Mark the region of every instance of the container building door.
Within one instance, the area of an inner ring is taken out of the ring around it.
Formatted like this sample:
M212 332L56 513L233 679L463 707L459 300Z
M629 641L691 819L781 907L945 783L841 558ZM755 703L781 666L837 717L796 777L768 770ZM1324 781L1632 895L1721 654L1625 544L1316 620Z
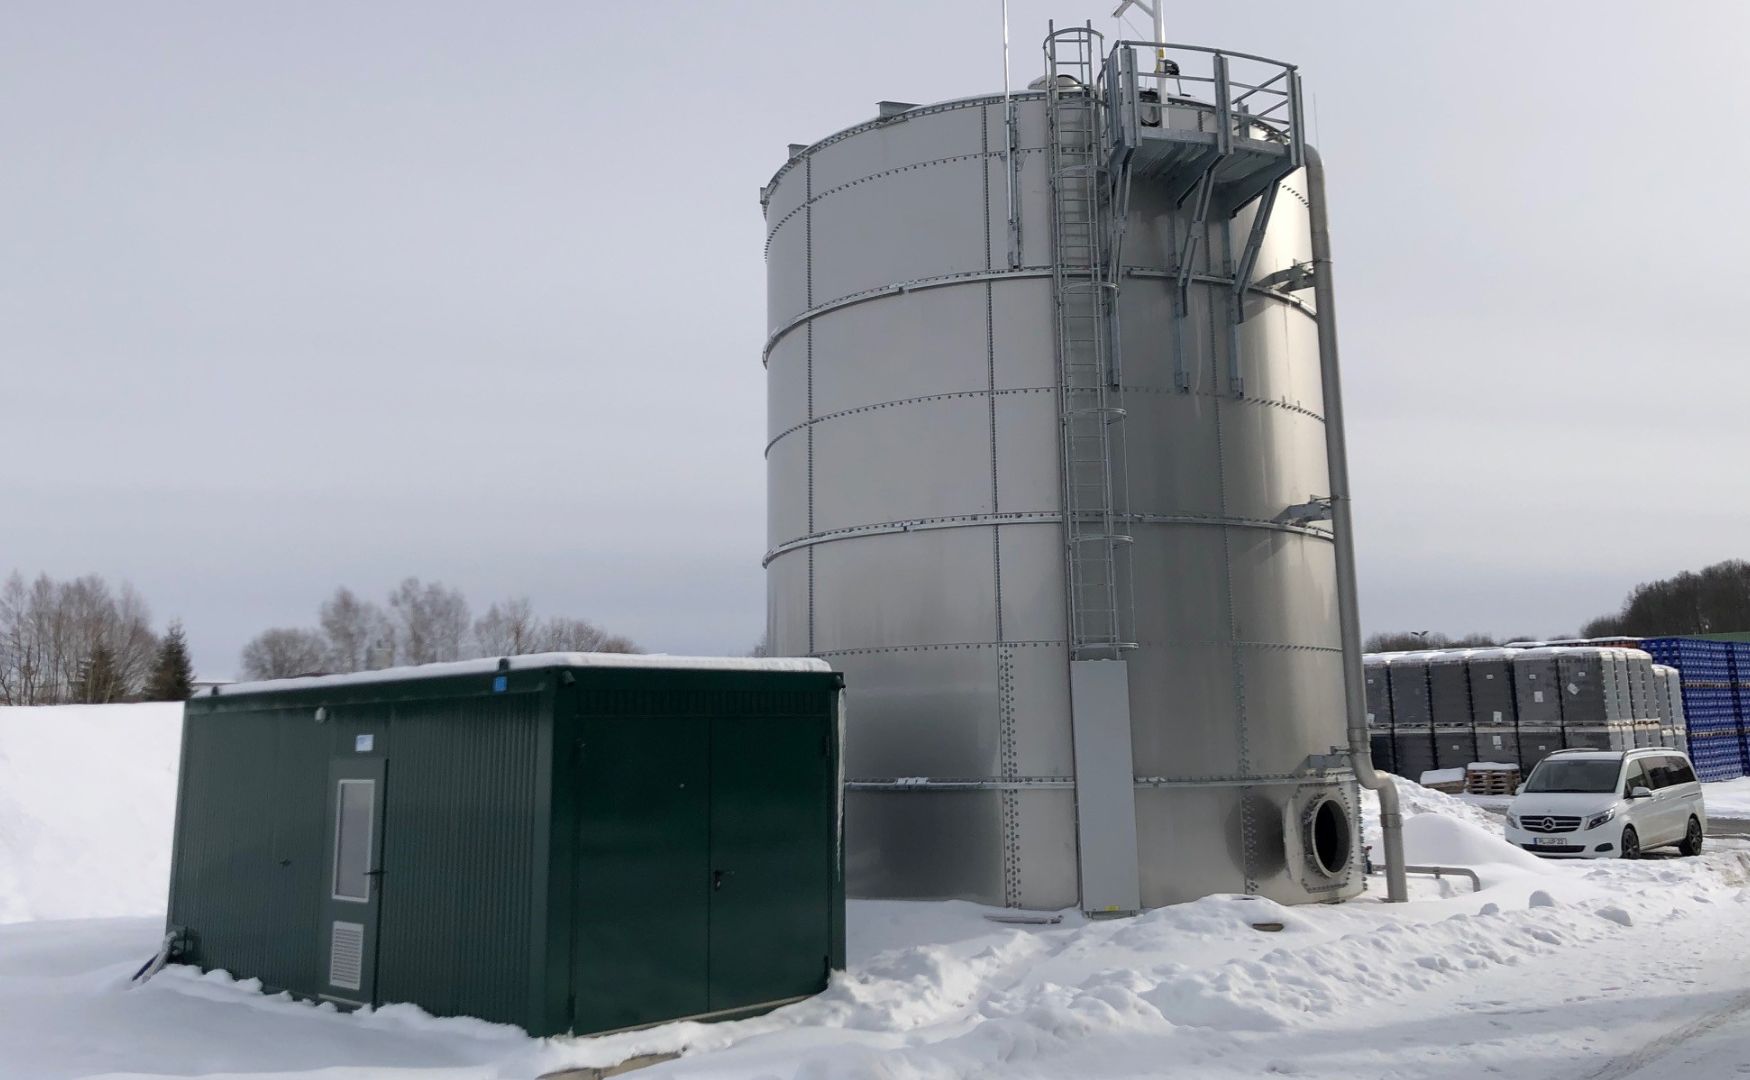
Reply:
M574 1031L585 1032L612 1030L708 1012L709 727L707 718L670 718L634 715L586 718L578 774L578 821L572 971Z
M351 1005L373 1005L381 885L382 817L385 759L381 757L350 757L335 760L330 767L327 791L327 856L321 881L324 897L320 949L323 998Z
M711 723L711 797L710 1010L719 1012L814 994L824 988L830 953L830 868L833 860L832 777L828 768L830 728L825 718L786 717L769 719L716 718Z

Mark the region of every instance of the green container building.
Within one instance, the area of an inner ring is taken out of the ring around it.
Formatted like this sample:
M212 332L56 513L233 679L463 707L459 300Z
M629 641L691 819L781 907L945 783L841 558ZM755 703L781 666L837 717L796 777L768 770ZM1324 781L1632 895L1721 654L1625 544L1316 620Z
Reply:
M463 1015L519 1025L534 1035L602 1032L684 1018L721 1018L761 1011L820 991L844 961L840 676L821 662L552 654L220 687L187 704L168 917L181 961L258 979L268 988L348 1006L412 1003L438 1015Z

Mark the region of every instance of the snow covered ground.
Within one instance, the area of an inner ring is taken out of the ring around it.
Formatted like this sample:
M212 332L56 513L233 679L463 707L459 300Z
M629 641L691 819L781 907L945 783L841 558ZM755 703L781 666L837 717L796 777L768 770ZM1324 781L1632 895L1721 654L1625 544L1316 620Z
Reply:
M180 703L112 706L0 707L0 923L53 918L81 918L163 912L167 899L182 710Z
M1705 802L1710 818L1750 819L1750 776L1733 780L1704 784Z
M1737 1078L1750 1060L1750 843L1720 840L1703 858L1573 864L1542 862L1498 840L1498 819L1484 808L1404 784L1410 859L1474 866L1486 887L1417 879L1412 904L1383 905L1377 894L1340 906L1288 909L1260 899L1221 896L1124 920L1088 922L1070 914L1056 926L996 925L974 904L853 902L850 970L822 996L761 1018L716 1025L680 1024L599 1039L531 1040L512 1028L427 1016L403 1005L352 1016L260 993L254 984L173 967L143 987L126 989L128 975L157 945L163 890L107 889L111 913L132 902L139 917L53 919L93 913L80 893L113 865L111 840L91 828L110 784L154 769L87 770L77 757L51 767L37 743L35 773L60 777L36 789L32 836L88 837L77 859L38 844L4 847L14 879L0 878L0 900L19 920L0 926L0 1077L164 1076L525 1078L569 1066L610 1064L639 1053L682 1053L639 1076L822 1080L976 1077L1310 1077ZM20 775L12 709L0 712L0 783ZM29 807L16 790L0 789L0 816ZM118 831L115 844L138 844L145 822ZM89 755L90 739L60 749ZM152 756L137 744L128 753L142 763Z

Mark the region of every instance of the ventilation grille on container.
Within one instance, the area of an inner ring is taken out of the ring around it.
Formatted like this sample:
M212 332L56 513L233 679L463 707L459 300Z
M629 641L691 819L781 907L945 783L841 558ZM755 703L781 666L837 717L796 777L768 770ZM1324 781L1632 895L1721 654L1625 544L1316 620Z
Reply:
M358 923L336 921L332 924L329 981L332 986L356 991L360 989L361 981L364 926Z

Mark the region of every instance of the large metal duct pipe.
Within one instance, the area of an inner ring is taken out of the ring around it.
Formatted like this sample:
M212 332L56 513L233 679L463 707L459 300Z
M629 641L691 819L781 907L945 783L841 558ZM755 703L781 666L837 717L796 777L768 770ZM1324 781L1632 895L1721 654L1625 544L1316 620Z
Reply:
M1397 789L1390 777L1374 769L1366 717L1366 700L1352 525L1352 501L1349 489L1345 426L1342 404L1333 279L1324 166L1316 147L1305 146L1313 270L1330 485L1348 737L1354 768L1360 786L1378 793L1386 870L1388 903L1408 900L1401 812Z

